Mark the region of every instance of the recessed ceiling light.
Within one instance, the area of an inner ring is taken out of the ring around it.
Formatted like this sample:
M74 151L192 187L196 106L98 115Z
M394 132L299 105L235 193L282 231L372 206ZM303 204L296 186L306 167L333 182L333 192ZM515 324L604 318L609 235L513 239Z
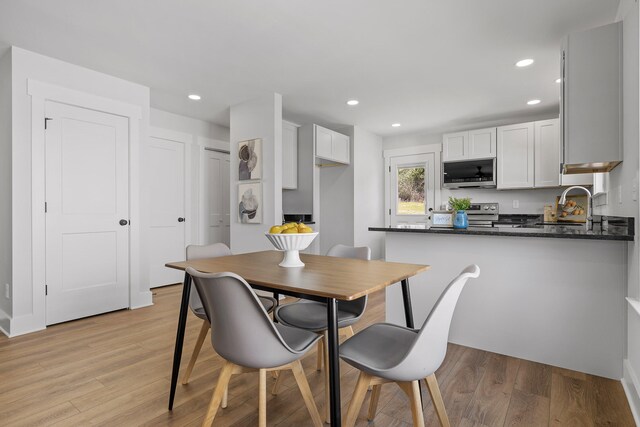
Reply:
M355 99L352 99L347 101L347 104L351 106L354 106L359 104L359 101Z
M562 82L562 80L563 79L559 78L555 80L555 83L559 83L558 84Z
M533 59L523 59L515 63L515 65L518 67L526 67L531 65L535 62L534 61Z
M189 97L188 98L192 100L201 100L201 96L196 94L191 94L187 96Z
M394 123L390 126L395 127L399 127L402 125L399 123Z
M532 99L534 100L530 100L526 103L529 105L536 105L542 102L540 101L542 100L536 99Z

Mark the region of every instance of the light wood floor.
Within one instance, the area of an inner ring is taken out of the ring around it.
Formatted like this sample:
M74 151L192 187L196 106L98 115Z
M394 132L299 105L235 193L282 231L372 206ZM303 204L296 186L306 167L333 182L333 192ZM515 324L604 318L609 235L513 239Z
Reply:
M174 412L167 412L168 393L180 291L180 287L173 286L155 290L154 306L132 311L122 311L53 326L44 331L11 339L0 337L0 426L31 426L40 425L83 426L93 424L115 426L199 426L206 410L221 364L207 340L188 386L178 385ZM453 426L546 426L551 425L598 426L602 425L629 426L634 424L623 390L619 382L451 344L446 359L437 373L447 411ZM245 374L233 378L229 392L229 407L220 411L215 426L252 426L257 424L258 374ZM309 418L292 376L288 373L278 396L268 395L268 424L278 426L310 426ZM383 386L376 419L372 426L408 426L412 422L407 399L396 385ZM302 361L319 409L323 403L323 375L315 370L315 352ZM379 293L372 298L365 317L355 330L384 319L384 294ZM357 377L357 371L342 363L342 400L344 414ZM183 361L185 367L201 323L190 314ZM424 399L426 425L437 426L437 420L427 394ZM366 400L357 423L366 426Z

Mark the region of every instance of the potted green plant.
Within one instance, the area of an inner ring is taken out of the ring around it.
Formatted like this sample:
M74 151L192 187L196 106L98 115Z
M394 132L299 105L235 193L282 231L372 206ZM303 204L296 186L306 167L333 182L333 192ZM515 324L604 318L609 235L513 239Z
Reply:
M471 198L459 198L449 197L448 203L451 209L455 211L453 223L453 228L460 229L466 229L468 226L468 219L466 211L471 207Z

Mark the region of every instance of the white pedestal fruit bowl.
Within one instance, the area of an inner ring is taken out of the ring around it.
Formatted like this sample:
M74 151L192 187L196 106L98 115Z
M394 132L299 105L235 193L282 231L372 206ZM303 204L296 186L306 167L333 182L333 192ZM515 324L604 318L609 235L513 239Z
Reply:
M284 256L282 261L279 266L288 268L293 267L304 267L305 264L300 260L299 251L305 249L309 246L319 233L317 232L310 233L299 233L277 234L265 233L265 235L269 241L273 244L275 248L284 252Z

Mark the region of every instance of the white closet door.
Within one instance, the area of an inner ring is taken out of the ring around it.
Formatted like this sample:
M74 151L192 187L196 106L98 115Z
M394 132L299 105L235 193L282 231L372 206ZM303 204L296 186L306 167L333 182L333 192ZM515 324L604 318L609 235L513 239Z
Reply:
M230 166L229 154L214 151L204 150L203 185L202 205L204 209L202 215L205 220L204 223L203 244L220 243L225 243L228 247L230 244L230 194L229 181L230 177L229 164Z
M129 300L128 153L128 120L123 117L48 101L44 110L48 121L46 133L46 239L46 324L52 324L128 307Z
M185 148L184 143L156 137L150 137L148 165L150 174L149 178L150 216L149 252L150 286L155 287L178 283L184 279L182 273L164 266L168 262L185 259L185 170L184 166Z

